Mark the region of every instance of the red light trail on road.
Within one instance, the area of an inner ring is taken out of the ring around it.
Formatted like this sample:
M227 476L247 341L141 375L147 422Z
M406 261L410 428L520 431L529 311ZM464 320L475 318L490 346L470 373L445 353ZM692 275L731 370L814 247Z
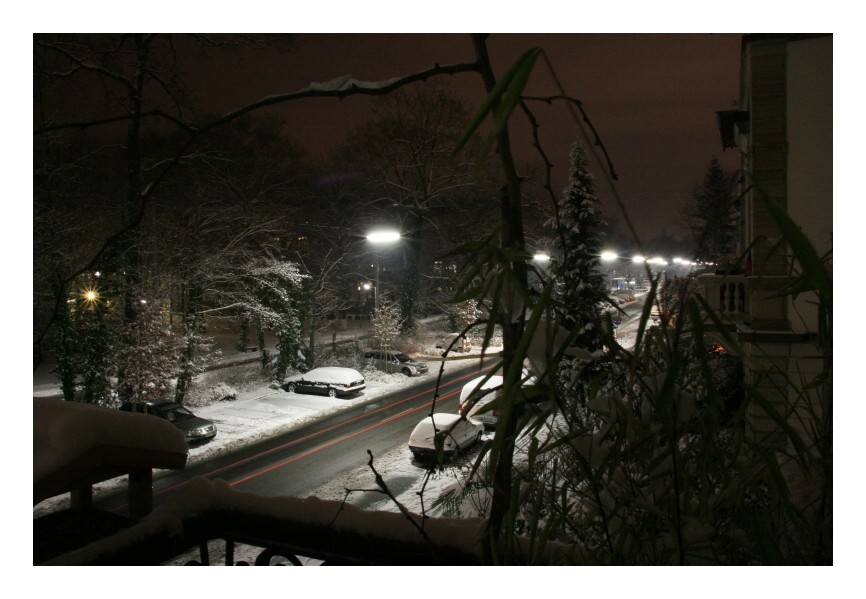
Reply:
M375 424L356 432L342 437L280 463L269 467L232 483L229 486L235 486L309 456L318 452L375 429L383 425L421 410L427 408L433 404L433 400L415 408L390 417ZM437 401L447 399L461 392L457 390L440 397Z
M307 435L215 469L201 475L208 479L218 473L285 448L360 420L374 415L382 411L423 396L436 391L435 386L405 398L398 401L325 428L313 432ZM413 409L394 416L353 434L346 436L305 453L301 455L229 484L234 486L270 471L337 444L348 439L401 417L428 407L435 401L447 400L459 391L453 391ZM447 387L491 369L489 367L473 371L441 385ZM189 481L184 481L153 492L153 496L157 496L184 486ZM109 509L111 511L117 511L127 507L126 503Z

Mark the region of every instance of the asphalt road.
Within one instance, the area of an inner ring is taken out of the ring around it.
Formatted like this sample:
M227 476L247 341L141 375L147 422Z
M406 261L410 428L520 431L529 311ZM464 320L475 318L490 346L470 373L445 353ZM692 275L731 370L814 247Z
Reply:
M303 497L339 475L367 463L369 449L375 457L407 443L411 430L430 410L435 391L436 378L424 377L415 385L340 412L281 435L195 465L179 472L173 472L155 479L153 490L154 507L163 502L193 477L202 476L211 479L222 479L238 490L264 496L288 496ZM479 375L477 365L473 368L457 370L444 374L436 405L436 412L455 412L463 384ZM96 501L98 507L119 513L126 513L126 496L119 492Z

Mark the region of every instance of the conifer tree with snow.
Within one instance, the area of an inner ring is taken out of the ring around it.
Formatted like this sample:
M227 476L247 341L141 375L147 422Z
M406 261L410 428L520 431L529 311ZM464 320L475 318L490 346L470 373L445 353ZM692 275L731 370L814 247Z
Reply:
M737 172L725 170L717 158L713 157L706 167L702 182L693 186L688 203L683 212L692 236L695 259L700 261L719 262L736 251L737 205L736 188Z
M553 267L558 276L558 293L561 304L561 317L563 326L570 330L579 329L575 345L591 351L598 351L602 346L602 334L598 327L597 304L608 299L603 276L599 269L601 244L599 238L604 222L598 208L595 180L589 170L586 152L579 141L572 146L570 157L570 178L557 207L557 215L547 222L547 226L555 229L555 246L558 251Z
M80 383L83 401L87 403L93 403L105 405L110 404L112 397L112 387L110 379L111 365L111 357L115 343L115 330L105 321L101 305L92 305L89 310L83 311L78 333Z
M167 398L171 396L185 342L183 338L174 334L169 324L157 308L155 303L140 304L137 310L135 319L123 325L121 336L126 342L118 345L115 355L115 365L117 369L119 383L118 394L121 399L137 402Z

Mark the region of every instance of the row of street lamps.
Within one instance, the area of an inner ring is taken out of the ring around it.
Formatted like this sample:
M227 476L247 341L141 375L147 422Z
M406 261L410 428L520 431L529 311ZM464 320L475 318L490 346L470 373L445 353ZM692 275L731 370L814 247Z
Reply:
M701 263L679 257L675 257L669 260L659 256L648 258L642 255L624 256L613 250L605 250L599 254L598 258L602 264L611 266L618 267L614 266L617 263L626 263L633 268L637 268L642 265L646 265L653 270L666 267L691 269L702 265ZM544 266L551 260L551 256L546 252L540 251L533 254L533 261L540 266ZM614 285L616 269L611 276L611 287L615 286Z
M602 262L613 262L619 260L631 261L632 263L639 264L645 263L662 266L668 266L671 262L661 257L647 258L641 255L635 255L631 257L621 257L616 252L607 250L601 253L600 257ZM678 257L671 259L674 264L685 266L698 265L695 262Z
M647 258L641 255L636 255L629 257L620 256L617 252L608 250L602 252L599 257L602 262L607 263L619 260L628 261L637 264L645 263L654 265L665 266L670 265L669 261L661 257ZM538 252L533 255L533 260L538 263L547 263L551 259L550 255L544 252ZM671 259L671 263L683 266L697 266L697 262L692 261L678 257Z
M664 267L672 264L682 267L695 267L700 263L679 257L674 257L670 262L659 256L648 258L642 255L635 255L630 257L620 256L617 252L610 250L604 250L599 256L602 263L611 263L619 261L630 262L635 265L642 264ZM402 238L398 231L381 229L371 232L365 238L375 246L387 246L397 242ZM380 266L379 261L381 252L375 251L376 261L375 265L376 275L374 290L374 310L378 310L379 304ZM537 252L532 256L535 262L543 265L550 261L551 257L547 252ZM370 284L364 284L363 289L370 290Z

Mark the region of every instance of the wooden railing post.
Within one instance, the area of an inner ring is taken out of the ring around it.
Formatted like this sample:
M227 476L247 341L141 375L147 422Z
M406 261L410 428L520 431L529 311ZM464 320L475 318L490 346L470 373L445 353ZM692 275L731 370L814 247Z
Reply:
M132 521L136 522L151 512L153 507L152 492L152 470L149 468L136 468L129 471L128 489L129 516Z

